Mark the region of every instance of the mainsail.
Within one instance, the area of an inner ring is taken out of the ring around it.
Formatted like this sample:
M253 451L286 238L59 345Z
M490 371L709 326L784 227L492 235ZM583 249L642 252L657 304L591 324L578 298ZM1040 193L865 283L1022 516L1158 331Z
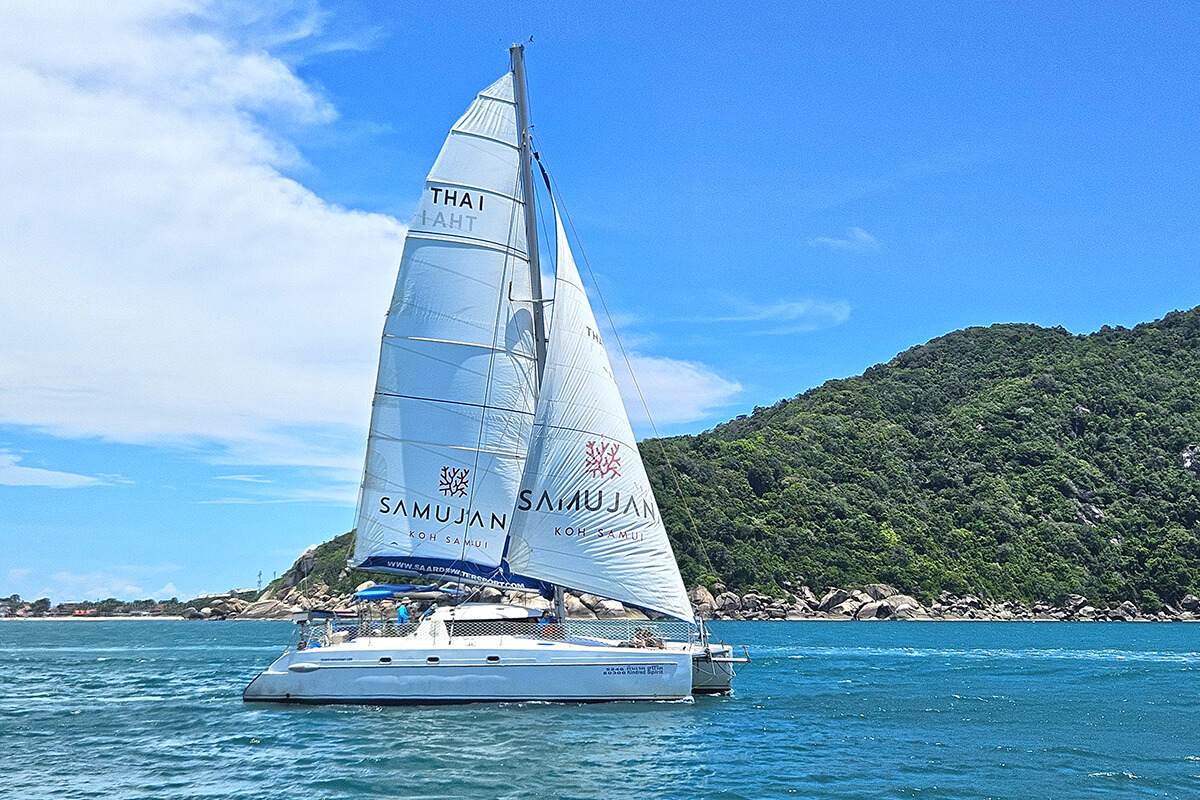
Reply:
M510 531L507 559L514 573L639 606L690 621L694 617L599 331L556 208L557 264L553 314L531 449L517 503L516 523Z
M513 73L508 74L482 92L452 129L429 176L406 239L394 293L384 330L359 507L353 563L358 567L407 574L447 575L503 585L525 583L507 574L502 557L529 446L537 393L533 325Z

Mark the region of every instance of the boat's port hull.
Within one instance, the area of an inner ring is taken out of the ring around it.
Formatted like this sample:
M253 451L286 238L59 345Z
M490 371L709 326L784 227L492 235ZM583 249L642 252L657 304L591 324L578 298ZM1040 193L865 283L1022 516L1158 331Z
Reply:
M694 654L692 664L692 691L694 695L705 695L728 694L732 692L732 682L735 675L735 664L745 663L746 659L732 658L732 648L727 645L713 645L708 652L698 652Z
M522 647L490 645L484 640L460 647L391 647L377 639L329 647L288 651L250 683L243 693L243 700L294 703L418 704L537 701L586 702L629 700L678 700L690 697L692 689L692 655L685 650L660 650L613 647L585 647L563 642Z

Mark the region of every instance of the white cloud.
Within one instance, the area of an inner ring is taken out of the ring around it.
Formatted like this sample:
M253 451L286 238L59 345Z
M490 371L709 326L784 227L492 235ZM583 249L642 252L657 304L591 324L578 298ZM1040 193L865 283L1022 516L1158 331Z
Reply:
M329 505L346 507L355 503L359 487L358 480L343 480L337 477L327 477L317 486L303 487L288 483L273 484L268 486L248 486L244 489L254 496L226 496L204 500L194 501L199 505L267 505L297 503Z
M251 483L272 483L273 481L260 475L228 475L216 476L216 480L227 480Z
M336 478L320 490L220 498L218 504L295 501L352 503L361 465L381 326L402 245L404 227L393 218L334 207L284 174L299 158L280 130L328 123L337 111L271 50L282 43L294 49L319 28L319 17L308 3L274 3L260 19L254 8L206 0L132 0L122 3L16 0L0 5L0 30L20 32L0 39L0 185L0 386L0 424L23 425L66 437L98 436L110 441L193 446L217 464L332 467ZM667 425L704 419L742 389L700 363L634 354L634 364L656 420ZM138 595L138 584L95 574L55 589L87 584L87 594ZM10 460L7 474L54 476L63 485L90 485L104 480L22 467ZM243 483L249 495L263 476L238 472L220 478ZM626 376L621 384L636 419L640 405Z
M86 572L74 572L65 570L53 573L48 580L42 575L37 578L37 583L27 580L23 584L18 584L21 596L27 599L34 597L50 597L55 603L88 600L98 600L113 597L125 600L152 598L163 599L179 593L172 581L153 593L143 588L164 579L166 573L179 572L180 566L172 564L119 564ZM38 591L30 591L36 586Z
M871 234L859 227L848 227L842 237L831 237L825 236L813 238L809 244L840 250L864 252L878 249L880 245L879 241Z
M730 303L736 309L733 314L708 320L714 322L730 322L761 323L760 329L753 332L761 334L784 334L829 328L844 323L851 313L850 305L842 301L826 302L811 300L784 300L763 304L731 299Z
M0 4L0 70L5 112L0 119L0 340L0 423L27 425L65 436L101 436L113 441L225 445L229 461L359 468L380 328L401 247L403 227L390 217L349 211L330 205L280 172L296 160L291 146L269 132L269 125L315 125L334 118L334 109L283 62L264 51L271 24L281 24L275 39L302 37L313 28L294 18L253 20L253 34L231 30L227 4L179 0L143 0L119 4L30 0Z
M87 573L75 573L62 571L53 574L49 583L35 593L37 597L50 597L55 603L88 600L99 600L114 597L120 599L146 598L147 594L142 587L133 582L128 575L101 571L94 571Z
M103 483L108 484L133 485L137 482L118 473L96 473L95 477L99 478Z
M655 422L660 425L685 423L706 419L717 409L729 403L743 389L739 383L723 379L703 363L631 353L629 357L630 366L636 376L636 386L619 353L610 357L625 406L637 428L645 413L637 389L640 388Z
M77 488L102 485L106 482L95 477L19 465L21 456L0 450L0 485L13 486L60 488Z

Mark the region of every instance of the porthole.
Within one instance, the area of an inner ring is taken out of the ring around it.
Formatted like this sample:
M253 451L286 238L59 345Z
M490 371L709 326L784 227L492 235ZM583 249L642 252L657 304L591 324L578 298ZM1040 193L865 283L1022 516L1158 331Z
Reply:
M497 663L500 661L500 657L496 655L491 655L487 657L487 662L492 663Z
M383 657L379 659L379 662L383 664L391 663L392 659L389 657Z
M439 662L439 657L435 656L431 656L427 658L427 663L431 664L435 664Z

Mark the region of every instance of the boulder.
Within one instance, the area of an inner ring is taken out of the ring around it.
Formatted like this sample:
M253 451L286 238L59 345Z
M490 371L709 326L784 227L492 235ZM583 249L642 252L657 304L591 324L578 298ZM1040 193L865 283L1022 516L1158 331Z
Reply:
M828 613L852 617L861 605L861 604L852 598L850 598L829 609Z
M875 583L867 584L864 588L865 593L873 600L882 600L898 593L895 588L885 584Z
M369 588L371 588L377 585L374 581L369 580L359 584L354 591L357 592L363 591Z
M611 600L601 600L593 610L595 611L597 618L604 619L621 619L626 618L626 608L619 601Z
M596 610L600 603L604 602L603 599L594 595L583 593L580 597L581 602L591 610L596 611Z
M902 620L919 619L930 619L929 615L921 608L906 605L895 612L894 619Z
M483 587L479 590L478 597L478 602L487 603L500 603L503 597L501 591L493 587Z
M798 600L803 602L809 607L815 609L819 604L819 599L807 585L801 587L795 594Z
M1182 611L1191 612L1193 613L1200 612L1200 597L1189 593L1184 596L1179 604Z
M740 611L742 607L740 598L735 594L731 592L724 592L715 598L715 607L726 614L736 611Z
M202 617L200 613L196 608L189 606L182 610L181 616L186 619L192 620L197 619L201 619Z
M688 591L689 599L694 606L705 604L711 607L715 607L716 605L714 597L706 587L698 585Z
M802 619L812 617L815 613L813 609L809 604L802 600L798 600L787 608L786 619Z
M629 607L631 608L625 608L624 615L624 619L639 621L648 621L649 618L641 609Z
M211 618L215 614L214 609L210 606L206 606L200 609L200 616L205 619Z
M522 605L527 608L544 611L548 611L553 610L553 602L536 594L534 594L527 599Z
M880 600L873 600L864 604L858 608L855 614L855 619L864 620L883 618L890 616L893 612L892 608Z
M590 609L577 597L567 593L565 600L568 618L581 619L596 619L596 614Z
M1118 609L1127 619L1131 620L1137 618L1141 612L1136 605L1131 601L1127 600L1120 604Z
M277 600L271 599L267 599L252 604L245 609L239 614L239 618L246 619L266 619L286 616L290 613L288 607Z
M1068 594L1063 601L1062 607L1072 612L1076 612L1088 604L1087 598L1081 595L1075 594Z
M925 609L921 605L916 599L906 595L900 594L894 594L880 601L890 608L892 614L897 614L904 609L911 609L924 613Z
M295 586L301 582L304 578L312 572L316 565L316 556L310 551L304 554L294 563L293 567L284 574L282 584L283 587L288 588Z
M1179 454L1179 459L1182 466L1200 477L1200 445L1194 444L1188 444Z
M817 608L821 611L828 611L852 598L851 594L845 590L834 587L829 587L824 596L819 600Z

